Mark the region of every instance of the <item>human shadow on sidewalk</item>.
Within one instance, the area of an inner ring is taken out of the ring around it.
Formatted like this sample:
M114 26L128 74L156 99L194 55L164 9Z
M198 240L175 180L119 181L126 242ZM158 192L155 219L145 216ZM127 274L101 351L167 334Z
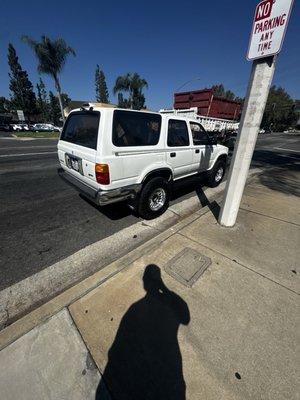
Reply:
M184 300L166 287L161 278L160 268L155 265L148 265L145 269L143 280L146 296L131 305L121 320L115 339L108 353L108 361L101 380L97 389L96 400L102 400L107 399L106 385L114 400L185 400L186 387L182 369L182 359L177 336L180 324L186 325L191 321L188 307Z

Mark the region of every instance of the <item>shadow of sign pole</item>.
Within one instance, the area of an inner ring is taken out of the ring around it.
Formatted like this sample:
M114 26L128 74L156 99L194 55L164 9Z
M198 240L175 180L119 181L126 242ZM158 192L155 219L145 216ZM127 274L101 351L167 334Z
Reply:
M280 52L282 45L292 6L294 0L263 0L257 6L255 11L247 58L253 61L252 68L240 124L237 141L235 148L225 191L225 195L219 218L219 223L226 227L231 227L235 224L240 204L255 146L259 129L265 108L269 92L275 69L276 54Z

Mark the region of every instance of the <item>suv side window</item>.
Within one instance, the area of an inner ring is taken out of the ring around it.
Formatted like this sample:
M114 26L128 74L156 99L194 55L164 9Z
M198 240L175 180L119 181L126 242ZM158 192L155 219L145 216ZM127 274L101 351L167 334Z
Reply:
M211 143L210 139L208 135L204 129L201 124L190 122L190 126L192 134L193 140L193 144L196 145L207 145Z
M168 125L168 135L167 144L169 147L188 146L189 146L189 135L186 122L181 120L178 120L170 119Z
M137 146L150 146L157 145L159 140L161 127L161 116L157 114L120 110L115 110L113 118L113 129L112 140L114 145L118 147Z

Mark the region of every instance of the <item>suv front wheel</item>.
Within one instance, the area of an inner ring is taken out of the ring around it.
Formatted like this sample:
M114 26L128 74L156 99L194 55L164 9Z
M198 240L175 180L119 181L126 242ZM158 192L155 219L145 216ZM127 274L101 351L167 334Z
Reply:
M209 172L208 179L208 185L211 187L215 187L219 185L222 181L223 180L226 168L226 162L222 159L217 161L211 172Z
M163 214L167 209L169 205L169 188L168 184L166 180L160 177L156 177L147 182L142 189L139 199L138 204L138 213L142 218L147 219L153 219Z

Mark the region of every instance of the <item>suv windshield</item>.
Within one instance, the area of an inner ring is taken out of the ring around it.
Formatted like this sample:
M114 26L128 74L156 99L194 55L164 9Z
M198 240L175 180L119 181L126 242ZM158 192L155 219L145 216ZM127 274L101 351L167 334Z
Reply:
M82 146L97 150L97 144L98 131L100 116L100 112L92 111L84 112L75 112L70 115L67 120L64 126L60 140L62 140Z

